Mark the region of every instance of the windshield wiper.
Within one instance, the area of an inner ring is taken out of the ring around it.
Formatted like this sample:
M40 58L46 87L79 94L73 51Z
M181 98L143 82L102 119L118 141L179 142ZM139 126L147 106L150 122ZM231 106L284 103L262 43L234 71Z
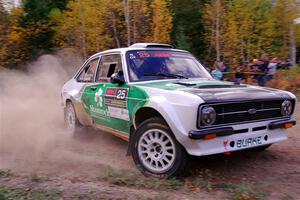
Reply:
M145 74L142 76L158 76L162 77L175 78L184 79L188 79L188 77L183 76L185 75L175 74L171 74L159 72L155 74Z

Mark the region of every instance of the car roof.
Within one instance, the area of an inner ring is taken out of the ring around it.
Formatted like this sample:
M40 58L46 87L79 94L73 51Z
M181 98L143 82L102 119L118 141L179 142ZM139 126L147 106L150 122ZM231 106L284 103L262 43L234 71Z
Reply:
M128 51L133 50L167 50L179 52L189 53L188 51L177 49L172 48L172 46L167 44L153 43L136 43L128 47L122 48L118 48L107 50L100 52L99 52L95 54L90 57L91 58L104 54L115 53L119 53L124 54Z

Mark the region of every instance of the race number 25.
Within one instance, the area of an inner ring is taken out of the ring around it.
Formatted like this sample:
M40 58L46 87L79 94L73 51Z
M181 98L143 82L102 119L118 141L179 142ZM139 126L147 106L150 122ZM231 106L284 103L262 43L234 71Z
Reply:
M129 90L125 89L118 89L117 91L116 98L119 99L124 100L125 99L127 95L127 91Z

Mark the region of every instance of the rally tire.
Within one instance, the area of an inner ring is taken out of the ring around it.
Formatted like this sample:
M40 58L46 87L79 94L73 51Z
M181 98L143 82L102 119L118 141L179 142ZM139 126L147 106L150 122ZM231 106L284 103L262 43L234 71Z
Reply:
M64 110L64 120L66 129L70 132L74 134L78 133L82 128L82 126L79 121L77 117L76 112L74 106L71 102L67 102L66 106Z
M144 121L137 129L134 134L132 138L131 153L134 161L139 170L146 176L168 177L173 176L179 176L184 170L187 160L187 154L185 150L179 143L176 139L169 127L166 123L162 118L156 117Z

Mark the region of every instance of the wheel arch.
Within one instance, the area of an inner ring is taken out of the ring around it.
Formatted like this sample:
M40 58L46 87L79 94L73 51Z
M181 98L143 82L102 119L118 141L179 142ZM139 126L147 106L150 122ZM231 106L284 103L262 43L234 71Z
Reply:
M160 112L155 109L151 107L141 107L135 114L133 124L135 129L137 129L141 123L148 119L155 117L159 117L165 120L163 116Z
M74 98L71 96L70 96L65 99L64 104L64 109L68 103L71 103L74 107L77 119L78 118L79 123L85 126L92 126L93 122L91 117L87 114L83 106L82 102L78 101Z

